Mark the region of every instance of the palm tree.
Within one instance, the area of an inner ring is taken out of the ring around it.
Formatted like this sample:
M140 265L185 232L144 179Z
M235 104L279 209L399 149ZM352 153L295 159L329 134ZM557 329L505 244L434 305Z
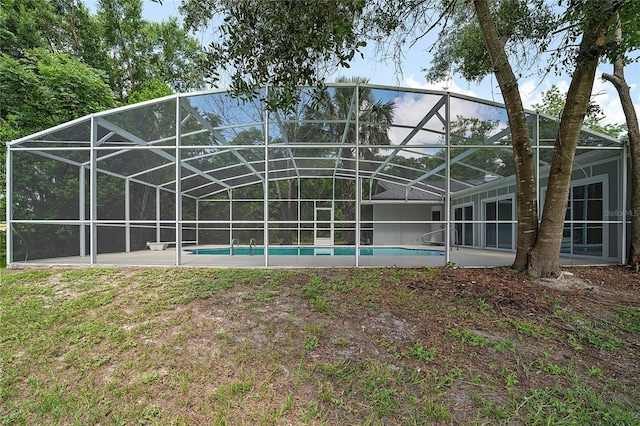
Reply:
M343 142L344 146L339 151L336 159L342 172L341 183L341 198L346 200L342 211L344 220L355 221L355 164L356 150L362 159L372 160L377 151L376 146L385 145L390 143L388 132L393 121L394 101L383 102L375 99L372 89L359 85L368 83L367 79L361 77L339 78L336 83L351 83L349 87L338 87L331 95L326 89L319 92L308 116L315 119L326 120L327 124L322 127L325 140L332 142ZM344 231L347 244L355 244L355 231ZM356 89L360 90L355 100Z

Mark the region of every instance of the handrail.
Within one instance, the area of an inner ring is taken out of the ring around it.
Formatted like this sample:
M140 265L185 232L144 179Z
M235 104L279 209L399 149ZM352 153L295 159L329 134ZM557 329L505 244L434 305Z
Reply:
M427 244L431 242L429 241L425 241L424 238L428 235L446 231L447 230L443 228L438 230L428 232L424 234L420 237L423 244ZM456 249L459 250L458 237L458 230L455 228L450 228L450 231L453 231L455 235L455 238L454 238ZM452 242L451 247L455 246Z
M253 255L253 251L256 245L256 240L255 238L251 238L249 244L249 255L251 256Z
M239 250L239 239L237 238L233 238L231 242L230 251L230 255L234 256L234 244L236 245Z

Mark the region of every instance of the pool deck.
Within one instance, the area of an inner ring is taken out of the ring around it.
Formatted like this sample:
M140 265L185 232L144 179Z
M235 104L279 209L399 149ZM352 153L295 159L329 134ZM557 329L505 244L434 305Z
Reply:
M177 265L176 252L174 246L162 251L145 250L126 253L99 254L95 266L116 266L171 267ZM193 255L182 250L179 267L245 268L265 268L267 264L264 256L234 255ZM449 263L459 267L488 267L509 266L514 262L515 253L502 251L467 248L451 249ZM268 267L282 268L335 267L355 267L355 256L336 256L332 255L306 256L273 255L268 257ZM440 267L446 265L445 256L360 256L358 266L367 267ZM89 256L75 256L35 260L24 262L13 262L8 266L15 268L35 266L72 266L91 265ZM568 257L560 257L561 266L614 264L615 262L600 259ZM430 248L425 246L405 246L409 248ZM199 249L213 246L198 246ZM196 247L185 247L191 249Z

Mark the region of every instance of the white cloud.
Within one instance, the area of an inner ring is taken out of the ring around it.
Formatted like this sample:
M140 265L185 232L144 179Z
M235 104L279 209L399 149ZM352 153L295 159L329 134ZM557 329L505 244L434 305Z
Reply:
M438 100L436 96L426 94L412 93L400 93L395 100L394 123L403 126L416 126L432 108ZM411 131L411 128L397 127L392 127L389 134L392 144L400 144ZM419 143L437 143L440 138L438 134L424 132L420 132L411 139L410 144ZM437 124L437 117L433 117L430 121L428 127L433 129ZM435 130L442 131L445 126L441 125Z
M617 93L612 84L599 78L605 70L597 69L596 78L593 85L592 96L593 101L601 107L605 116L602 124L616 124L623 123L625 119L621 104ZM520 83L519 88L520 92L525 108L532 109L532 105L541 103L543 92L550 90L552 85L555 84L561 93L566 94L568 90L570 83L568 79L555 80L547 79L541 83L536 82L534 78ZM634 82L627 82L631 88L632 99L634 96L640 101L640 94L639 85ZM636 101L634 103L636 111L640 111L640 103Z
M594 88L592 92L592 98L602 109L606 117L603 121L604 124L616 124L625 123L625 118L621 103L617 92L611 83L600 78L604 71L598 68L597 77L594 83ZM634 81L630 81L625 72L625 76L630 87L632 100L636 97L634 104L637 113L640 113L640 93L638 84ZM608 69L604 72L610 72Z
M533 105L542 103L542 99L543 92L550 90L553 85L557 86L561 94L562 93L566 93L570 84L564 80L558 80L552 81L547 79L542 82L539 82L534 79L530 79L520 83L519 88L520 94L525 108L529 109L533 109Z
M539 85L533 80L528 80L519 85L519 91L525 108L530 108L531 105L535 104L540 102L541 98L541 92L537 90Z
M448 91L454 93L463 94L469 96L479 96L472 90L464 90L456 83L452 77L437 82L431 83L424 80L421 82L417 80L413 73L403 80L403 86L410 88L415 88L427 90Z
M427 94L407 92L399 92L395 98L394 123L403 127L392 127L388 133L393 145L400 144L411 131L413 127L418 125L441 98L440 94ZM467 117L475 117L487 120L500 120L501 122L495 130L496 133L507 126L505 113L504 109L482 103L453 96L450 100L451 104L451 113L454 118L458 116ZM413 136L409 144L427 144L442 143L442 134L445 130L445 126L440 120L438 115L434 115L422 128L432 130L432 132L424 130ZM438 83L431 84L425 83L419 83L411 76L404 81L407 87L418 89L442 92L444 87ZM472 91L465 91L450 81L441 84L453 84L449 88L451 93L458 93L470 96L474 95ZM439 111L441 118L445 115L444 106Z
M592 98L602 109L605 115L604 124L615 124L624 123L625 119L618 95L611 83L604 81L600 78L603 72L610 72L606 65L597 70L592 93ZM552 85L556 85L561 93L567 93L570 83L569 77L556 77L548 76L541 82L531 78L520 83L519 89L525 108L532 109L532 105L542 103L543 92L551 89ZM409 74L402 83L405 87L428 90L447 91L474 97L481 97L476 91L469 88L465 90L457 83L453 77L436 83L429 83L414 74ZM405 118L398 120L405 124L417 124L431 106L418 98L403 97L405 98L397 100L397 111ZM633 75L634 68L625 73L627 77L627 82L631 88L631 94L637 112L640 113L640 85L636 79L630 79L628 75ZM498 102L502 102L499 91L496 93L492 91L492 97ZM486 83L474 88L484 93L487 85ZM393 142L399 142L404 138L398 133ZM481 111L463 111L465 115L477 113Z

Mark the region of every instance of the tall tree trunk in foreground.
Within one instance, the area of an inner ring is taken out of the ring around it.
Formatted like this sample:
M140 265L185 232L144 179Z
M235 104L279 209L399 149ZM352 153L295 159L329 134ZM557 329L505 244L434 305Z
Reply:
M545 202L537 241L531 253L529 271L532 275L544 277L555 277L560 274L559 259L566 211L570 186L573 161L581 128L589 103L596 71L605 41L605 31L613 13L610 2L602 2L600 13L589 22L584 31L576 61L576 68L573 74L554 147Z
M529 265L529 254L537 239L538 225L537 202L537 191L534 167L533 151L524 109L518 88L518 81L514 74L503 45L491 16L487 0L474 0L474 6L481 30L505 104L512 137L512 143L516 174L518 230L517 237L517 250L513 267L519 270L527 270Z
M631 242L628 260L628 265L634 265L637 272L640 267L640 130L638 122L638 118L630 94L630 88L625 79L622 58L618 58L613 64L614 74L603 74L602 78L612 83L618 92L624 113L628 130L628 134L631 160L631 204L630 208L631 216ZM619 21L616 30L616 40L619 41L622 37L622 31Z
M480 27L504 100L511 130L517 181L518 240L516 258L513 266L518 269L525 269L535 276L552 277L560 274L559 258L571 177L572 165L582 123L588 107L596 69L605 40L604 31L614 12L613 3L607 2L597 3L600 9L586 25L576 60L576 68L573 74L555 145L540 228L537 224L537 191L534 170L533 153L522 102L518 90L518 86L499 34L492 20L487 0L472 0Z

